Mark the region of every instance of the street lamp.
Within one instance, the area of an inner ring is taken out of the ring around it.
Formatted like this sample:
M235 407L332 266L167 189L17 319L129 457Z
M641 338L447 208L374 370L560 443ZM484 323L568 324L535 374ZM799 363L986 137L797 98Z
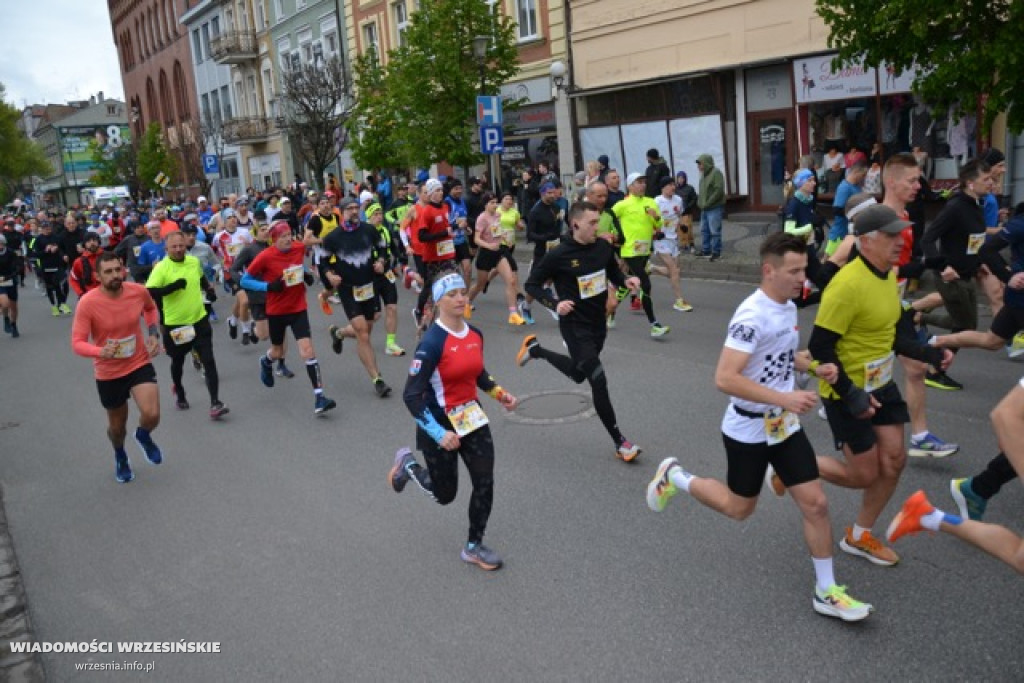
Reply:
M559 91L565 91L565 77L567 70L565 64L559 60L552 62L549 68L549 72L554 86L552 94L553 99L557 99L559 95Z
M480 74L480 85L479 94L482 96L486 95L486 72L487 54L491 38L487 35L478 35L473 38L473 45L472 49L474 58L477 60ZM496 178L493 169L493 155L489 154L487 157L487 168L492 192L496 192ZM484 142L481 138L481 148Z

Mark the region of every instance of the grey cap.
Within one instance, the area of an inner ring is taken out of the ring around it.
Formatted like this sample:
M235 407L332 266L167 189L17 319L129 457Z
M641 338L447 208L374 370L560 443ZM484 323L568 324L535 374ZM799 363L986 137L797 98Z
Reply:
M892 235L899 234L906 228L911 225L911 222L903 219L892 209L881 204L877 204L868 207L859 212L854 221L854 234L863 235L877 231Z

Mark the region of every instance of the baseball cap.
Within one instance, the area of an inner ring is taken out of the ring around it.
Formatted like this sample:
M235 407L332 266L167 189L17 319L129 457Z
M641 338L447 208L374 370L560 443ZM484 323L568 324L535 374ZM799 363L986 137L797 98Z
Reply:
M815 175L813 171L809 169L802 169L796 173L793 178L793 183L794 187L799 188Z
M339 204L339 208L343 210L350 206L358 206L358 202L354 198L350 197L345 197Z
M235 206L238 207L244 206L248 206L249 202L247 197L241 197L236 200Z
M185 215L183 220L187 222L196 221L198 220L198 215L194 213L190 213L186 215Z
M424 187L425 187L425 191L429 194L434 192L438 190L442 190L443 186L440 180L435 179L431 178L431 179L426 180Z
M187 223L181 227L181 232L187 234L198 234L198 228L195 224Z
M631 185L635 182L640 179L645 179L644 175L640 173L635 172L627 175L626 183L627 187Z
M197 198L197 202L200 203L206 202L208 201L206 197L204 196L200 196Z
M286 203L287 203L291 204L291 200L289 197L285 196L280 198L279 205Z
M365 190L360 193L359 198L359 203L362 204L367 202L371 202L374 200L374 196L372 192Z
M880 231L886 234L894 235L899 233L912 224L908 221L901 219L895 211L883 204L875 204L864 209L858 213L854 222L854 234L863 235L876 231Z

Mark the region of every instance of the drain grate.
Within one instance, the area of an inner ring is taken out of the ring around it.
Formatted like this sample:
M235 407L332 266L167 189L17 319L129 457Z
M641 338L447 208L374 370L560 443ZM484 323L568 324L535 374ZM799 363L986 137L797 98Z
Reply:
M577 421L592 417L595 413L590 395L583 392L557 390L523 395L519 397L520 402L515 412L506 417L512 422L535 425L551 425Z

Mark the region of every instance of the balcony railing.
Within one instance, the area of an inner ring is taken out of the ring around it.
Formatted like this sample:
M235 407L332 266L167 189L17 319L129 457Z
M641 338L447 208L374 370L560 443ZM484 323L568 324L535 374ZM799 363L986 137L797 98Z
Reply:
M271 128L268 119L257 117L236 117L224 121L222 129L222 136L225 142L232 144L242 144L264 142L269 135Z
M213 60L222 64L236 64L257 59L259 46L253 31L228 31L220 34L210 40L210 50Z

